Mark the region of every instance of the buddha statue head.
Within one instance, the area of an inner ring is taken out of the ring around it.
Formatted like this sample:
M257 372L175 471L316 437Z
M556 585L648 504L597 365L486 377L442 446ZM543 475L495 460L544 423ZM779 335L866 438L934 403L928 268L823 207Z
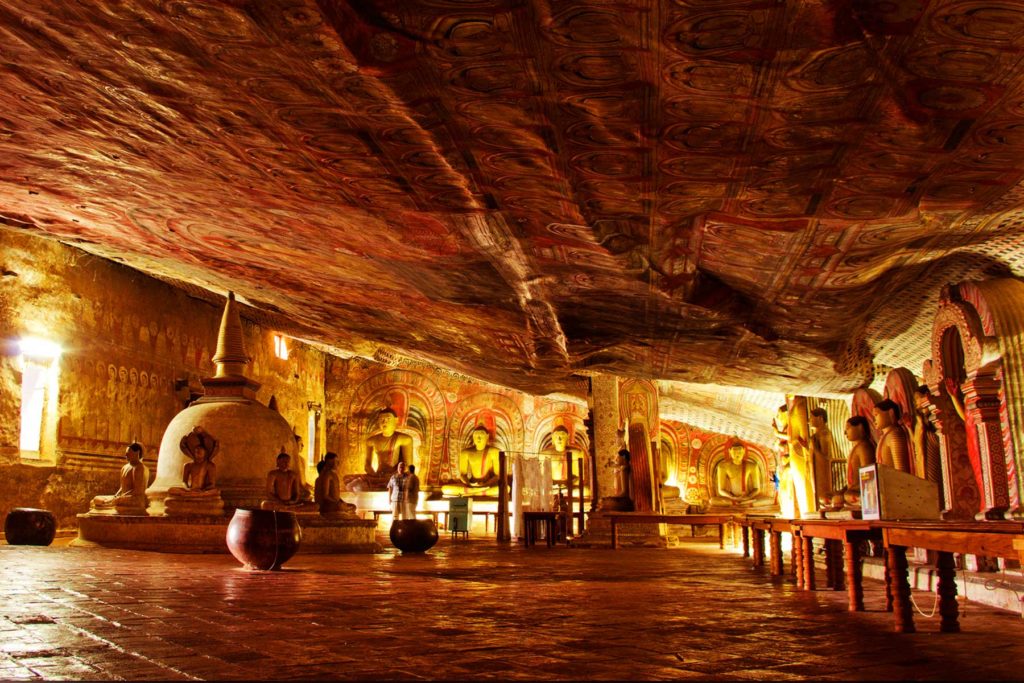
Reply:
M471 437L474 449L478 451L482 451L485 450L490 440L490 435L488 430L484 426L480 425L473 430Z
M816 407L810 411L810 426L818 432L822 433L827 430L827 412L824 408Z
M290 466L290 462L291 456L287 453L282 450L276 457L276 466L277 470L284 472L289 470Z
M881 432L892 427L897 424L900 418L900 408L895 402L889 399L885 399L875 404L873 411L873 417L876 428Z
M396 412L390 408L384 408L378 415L378 424L381 432L384 436L389 437L396 432L398 420Z
M728 456L735 465L741 465L747 454L746 446L740 440L736 440L728 447Z
M558 426L551 433L551 439L552 445L557 453L564 453L569 443L569 433L566 427L562 426Z
M852 443L866 440L869 434L867 423L867 418L861 415L856 415L846 421L846 438Z

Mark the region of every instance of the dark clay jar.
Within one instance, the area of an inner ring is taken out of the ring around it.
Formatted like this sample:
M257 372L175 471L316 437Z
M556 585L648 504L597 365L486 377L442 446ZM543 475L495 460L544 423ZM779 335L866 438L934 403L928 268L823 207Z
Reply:
M7 543L11 545L30 545L47 546L51 544L55 536L56 530L56 520L52 513L46 510L30 508L13 508L6 517L4 528Z
M389 535L393 545L404 553L411 553L424 552L435 545L438 540L438 533L435 523L429 519L409 519L407 520L395 520L392 524Z
M226 537L227 546L233 556L247 568L262 570L277 570L296 553L301 541L301 529L294 513L270 510L254 510L238 508L235 512L228 526Z

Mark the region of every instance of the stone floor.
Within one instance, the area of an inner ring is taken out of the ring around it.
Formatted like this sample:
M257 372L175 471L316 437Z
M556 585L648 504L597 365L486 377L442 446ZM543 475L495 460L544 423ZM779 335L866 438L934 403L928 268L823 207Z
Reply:
M918 634L894 635L879 581L866 581L867 613L847 613L845 592L798 593L790 580L773 580L731 550L700 542L675 550L497 547L492 540L443 541L426 556L376 555L296 556L278 573L245 572L230 556L188 556L62 547L38 548L0 545L0 679L301 679L658 679L777 680L1024 679L1024 622L1019 614L967 604L960 634L939 634L937 618L917 618ZM929 593L916 593L917 603L927 612L934 601Z

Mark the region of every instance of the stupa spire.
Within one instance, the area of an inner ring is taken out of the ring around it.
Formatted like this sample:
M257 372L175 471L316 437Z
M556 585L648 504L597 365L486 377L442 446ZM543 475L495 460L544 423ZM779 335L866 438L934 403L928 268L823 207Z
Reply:
M233 292L229 291L218 334L216 353L212 359L216 366L215 378L245 377L245 367L249 362L249 358L245 351L244 340L240 316Z

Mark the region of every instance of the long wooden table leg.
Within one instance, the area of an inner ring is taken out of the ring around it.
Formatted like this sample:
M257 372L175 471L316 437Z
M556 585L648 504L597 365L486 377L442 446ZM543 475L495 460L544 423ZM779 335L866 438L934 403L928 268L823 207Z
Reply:
M803 538L794 533L792 535L793 557L793 564L796 576L796 584L798 588L804 589L804 565Z
M883 549L883 557L885 569L884 575L885 591L885 610L891 612L894 608L894 589L892 584L894 575L892 567L889 548Z
M753 567L763 567L764 563L764 533L762 530L754 529L752 534L753 538Z
M899 633L912 633L916 631L913 620L913 608L910 600L911 588L908 579L908 566L905 546L888 546L888 559L891 576L891 589L893 596L894 630Z
M781 532L769 531L770 558L770 571L771 575L781 577L784 570L781 543Z
M617 526L615 518L610 519L611 528L611 532L612 548L617 550L618 546L618 533Z
M826 588L836 589L835 568L834 546L832 540L828 539L824 539L825 562Z
M719 543L720 549L724 549L724 524L718 524L719 538Z
M864 611L862 572L861 559L859 555L859 547L857 542L846 541L845 545L846 575L848 587L849 611Z
M939 607L941 617L940 632L960 632L960 627L958 621L959 609L956 598L957 594L957 587L955 579L955 569L953 553L940 551L937 556Z
M803 561L804 569L803 573L804 579L804 589L811 591L816 590L815 573L813 551L813 539L809 537L803 537Z
M742 556L745 558L750 557L750 531L749 526L743 524L742 529L742 545L743 551Z

